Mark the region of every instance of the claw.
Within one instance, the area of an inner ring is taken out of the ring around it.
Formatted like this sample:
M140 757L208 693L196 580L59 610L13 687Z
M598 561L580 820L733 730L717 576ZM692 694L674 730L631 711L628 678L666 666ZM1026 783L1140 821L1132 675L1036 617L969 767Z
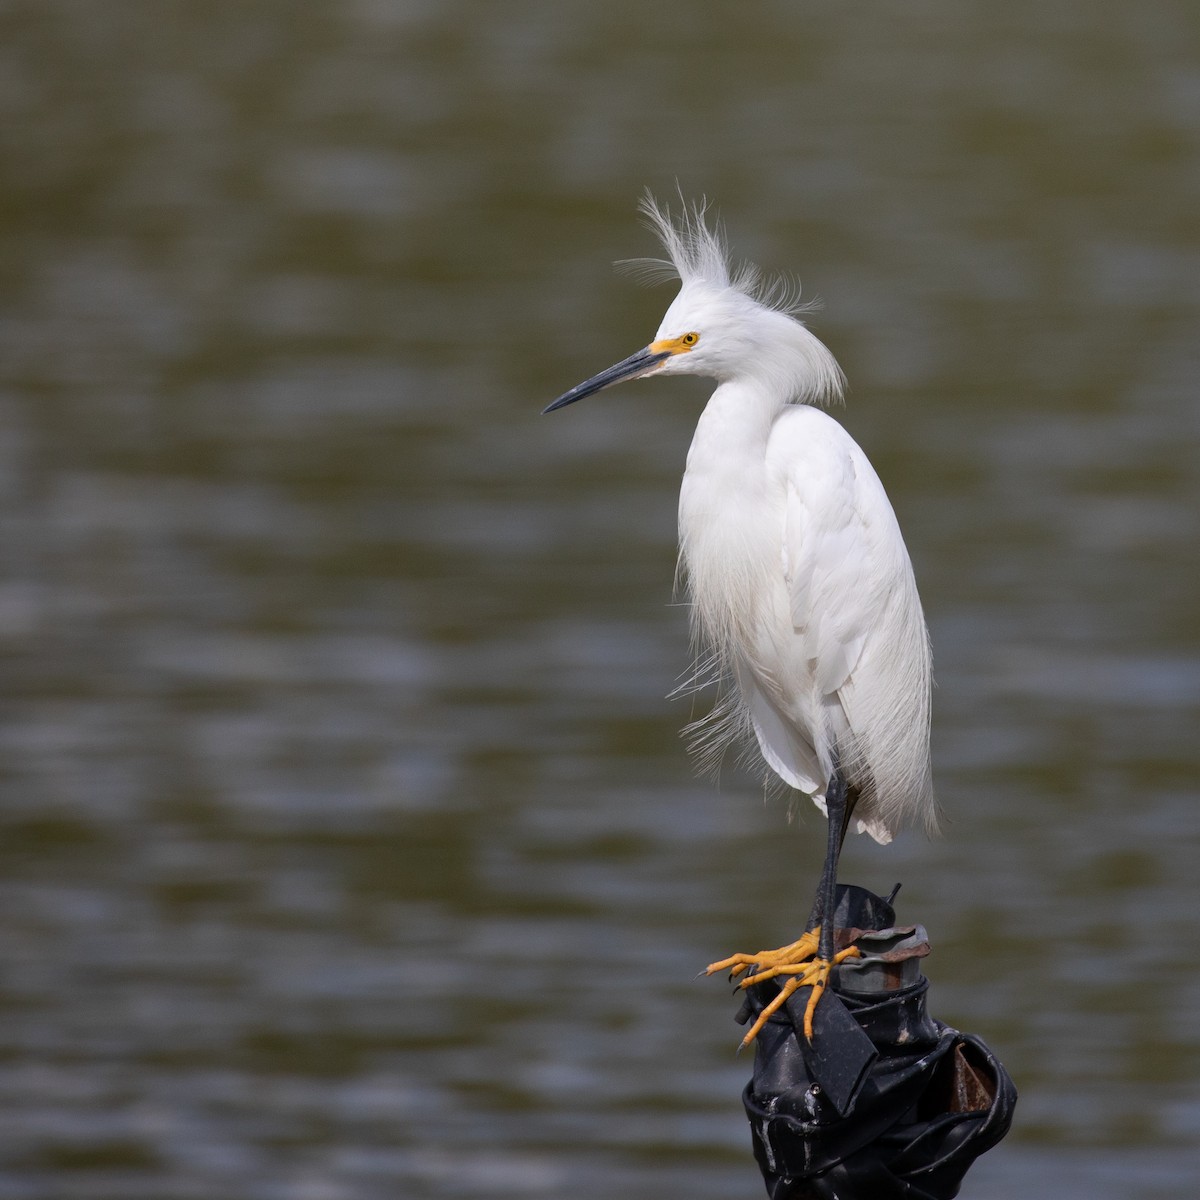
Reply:
M739 1046L739 1051L751 1045L770 1017L781 1008L795 991L803 985L803 979L794 977L787 980L780 989L778 994L765 1006L743 1038Z
M806 1040L811 1044L814 1034L814 1016L817 1005L828 984L833 969L847 959L860 956L858 947L850 946L834 955L832 960L812 959L804 963L781 964L752 975L741 983L741 987L753 986L764 979L785 975L789 976L780 988L778 994L767 1003L743 1038L739 1050L751 1045L768 1020L802 987L808 986L812 989L805 1008L803 1027ZM721 964L716 964L714 969L721 969ZM735 959L749 956L734 956Z
M803 1025L806 1040L811 1044L813 1039L814 1017L817 1004L828 984L833 968L849 958L861 956L858 947L850 946L834 955L833 961L818 960L812 965L821 969L816 973L820 976L810 984L812 989L805 1010Z
M819 927L806 933L799 939L790 945L773 950L765 950L750 954L740 953L710 964L703 973L709 975L729 969L731 979L740 976L750 967L760 968L752 976L757 979L762 971L800 963L813 958L817 951Z

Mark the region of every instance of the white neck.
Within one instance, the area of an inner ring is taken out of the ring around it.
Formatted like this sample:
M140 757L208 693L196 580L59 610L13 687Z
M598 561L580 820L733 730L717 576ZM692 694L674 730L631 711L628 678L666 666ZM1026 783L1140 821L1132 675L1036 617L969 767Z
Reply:
M761 522L755 527L752 514L761 512L767 489L765 449L775 419L784 408L762 383L744 378L719 385L700 417L688 454L679 503L680 566L687 579L695 631L719 655L734 641L737 629L750 617L744 598L753 593L743 571L756 569L754 565L771 561L770 552L758 544L771 533Z
M744 377L721 383L712 394L699 418L688 455L688 469L722 469L739 472L742 468L741 457L747 454L761 456L775 419L786 406L758 379Z

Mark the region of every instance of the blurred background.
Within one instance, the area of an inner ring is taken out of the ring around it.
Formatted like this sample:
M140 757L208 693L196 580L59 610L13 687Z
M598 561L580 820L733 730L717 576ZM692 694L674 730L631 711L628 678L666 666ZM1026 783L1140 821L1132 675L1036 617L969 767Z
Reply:
M1200 9L1172 3L693 3L407 0L37 2L0 8L0 1198L751 1198L762 1193L738 1094L749 1074L726 985L694 974L729 950L783 942L805 916L824 840L815 809L794 821L733 763L718 783L695 777L679 734L692 703L665 699L689 663L685 614L672 599L676 487L706 382L636 384L543 420L539 408L569 386L647 343L672 295L612 274L611 260L656 252L634 209L643 188L711 197L739 254L799 276L825 308L810 320L851 379L843 419L885 478L917 568L939 671L933 741L945 836L848 846L842 878L885 892L902 879L899 918L928 925L933 1013L992 1044L1022 1091L1013 1133L967 1176L967 1199L1153 1200L1190 1194L1200 1173L1200 908L1197 904L1200 579Z

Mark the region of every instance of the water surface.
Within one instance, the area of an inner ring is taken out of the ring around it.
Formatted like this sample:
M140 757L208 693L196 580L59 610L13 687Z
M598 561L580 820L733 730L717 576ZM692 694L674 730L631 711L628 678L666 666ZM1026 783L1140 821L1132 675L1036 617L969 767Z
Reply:
M688 664L685 613L672 602L675 491L704 383L639 384L542 421L548 399L647 342L671 294L612 275L610 260L654 252L633 211L642 187L712 196L740 252L800 277L826 305L812 320L851 378L844 420L887 482L915 561L936 651L935 764L946 835L848 848L843 876L883 891L903 879L901 915L930 928L934 1012L994 1046L1022 1091L1013 1133L969 1175L963 1197L1153 1200L1190 1194L1200 1168L1196 718L1200 715L1199 602L1200 18L1176 4L846 6L481 3L101 5L51 0L0 14L0 787L0 1198L759 1196L738 1095L746 1077L726 989L694 972L730 948L782 941L806 909L824 838L815 812L794 822L732 763L718 784L694 776L677 733L691 707L664 699Z

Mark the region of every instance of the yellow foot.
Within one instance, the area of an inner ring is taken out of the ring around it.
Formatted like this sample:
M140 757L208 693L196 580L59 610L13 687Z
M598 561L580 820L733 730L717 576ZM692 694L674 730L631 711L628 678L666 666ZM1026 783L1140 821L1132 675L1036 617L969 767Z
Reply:
M765 950L750 954L736 954L726 959L710 964L705 970L706 976L729 969L730 978L736 978L752 966L758 969L743 984L760 982L781 973L781 969L812 960L817 953L819 932L819 926L790 945L773 950Z
M769 979L784 975L789 976L776 996L766 1005L742 1040L740 1048L744 1049L753 1042L769 1018L782 1007L799 988L806 986L812 988L804 1014L804 1031L806 1039L811 1043L813 1036L813 1018L817 1004L828 983L833 968L847 959L860 956L860 952L854 945L836 953L831 961L816 957L819 934L819 929L807 933L794 944L772 951L762 951L755 954L737 954L708 966L706 975L729 969L733 979L755 967L738 985L744 989Z

